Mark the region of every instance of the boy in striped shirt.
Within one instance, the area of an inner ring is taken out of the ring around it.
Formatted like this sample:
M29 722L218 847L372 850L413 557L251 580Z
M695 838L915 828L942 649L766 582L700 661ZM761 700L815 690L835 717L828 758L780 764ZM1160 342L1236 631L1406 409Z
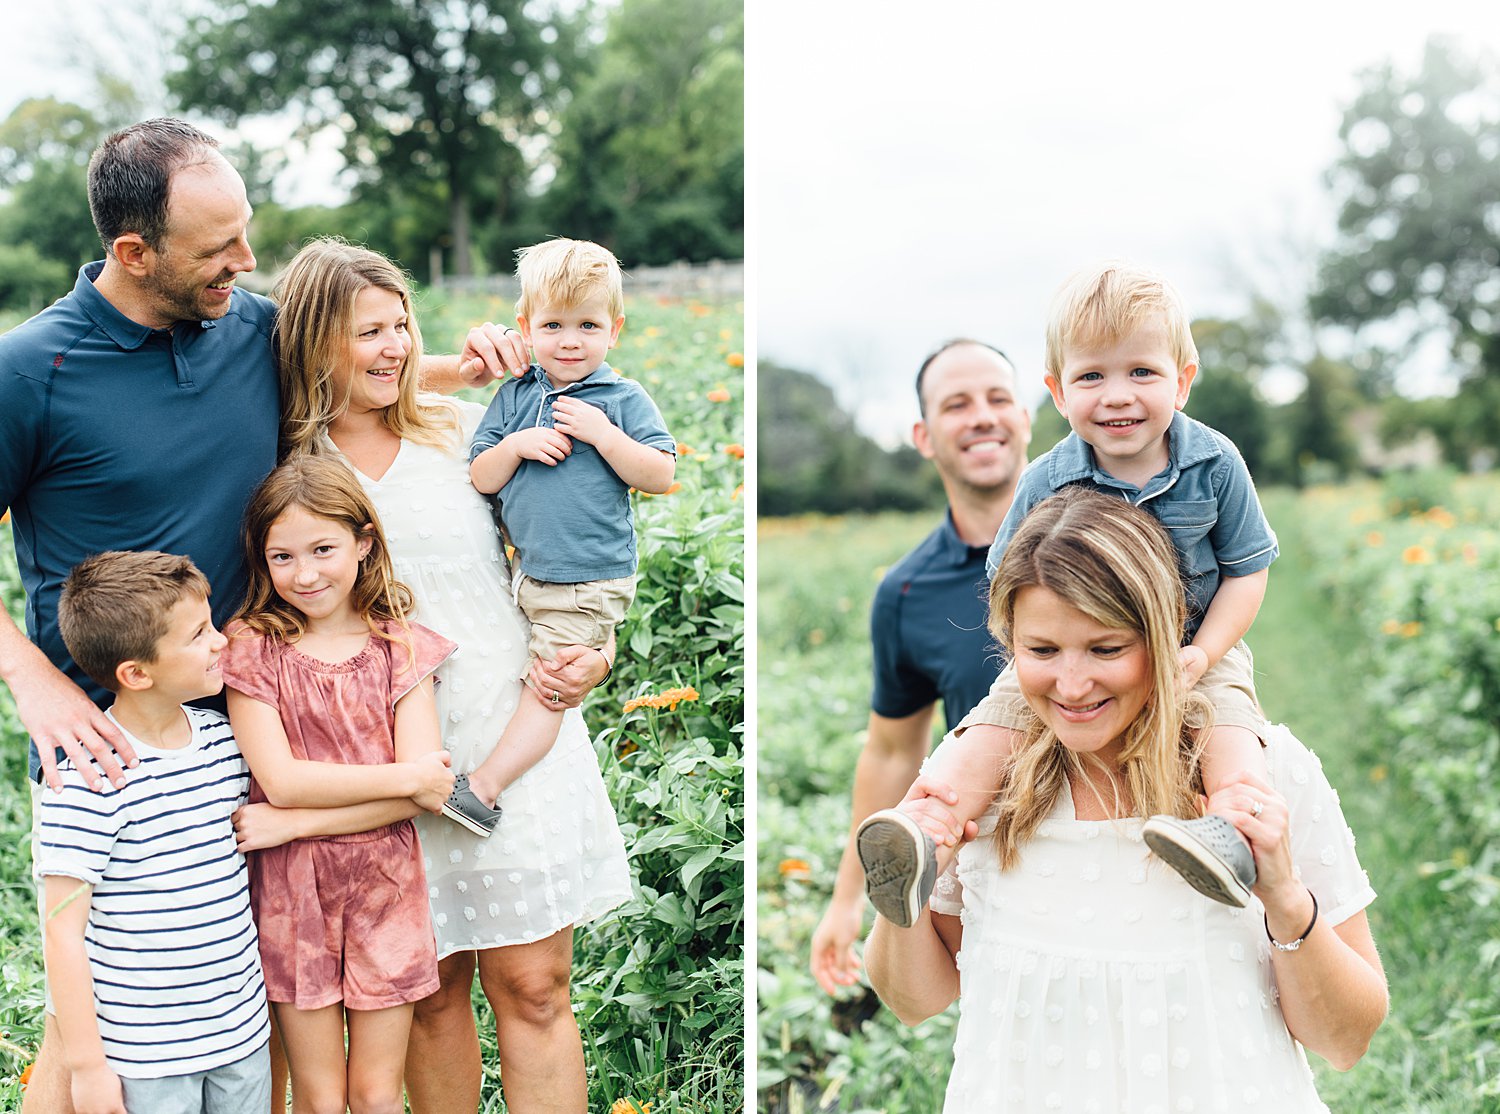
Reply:
M248 772L224 715L184 704L222 691L218 659L226 639L212 626L206 579L188 558L153 552L108 552L81 561L63 584L59 608L60 631L75 662L116 696L109 713L142 759L123 788L95 793L69 762L60 767L64 788L43 795L36 872L44 891L44 948L49 994L72 1075L72 1099L78 1114L140 1114L164 1110L229 1114L270 1108L269 1025L243 855L237 851L232 816L248 791Z

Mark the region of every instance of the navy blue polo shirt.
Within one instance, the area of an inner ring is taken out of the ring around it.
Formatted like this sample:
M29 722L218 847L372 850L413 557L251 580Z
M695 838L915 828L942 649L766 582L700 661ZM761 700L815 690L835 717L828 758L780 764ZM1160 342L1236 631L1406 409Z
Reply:
M240 604L247 583L238 532L249 494L276 463L280 394L271 344L274 306L263 297L236 288L225 317L155 330L129 320L93 287L103 262L83 266L72 293L0 338L0 507L9 507L19 569L26 596L26 632L51 660L103 707L112 698L71 662L58 629L57 606L62 581L78 561L106 549L157 550L190 556L211 582L214 621L221 626ZM33 746L30 768L39 768Z
M958 535L949 512L940 526L888 572L876 591L871 617L874 675L871 710L887 718L906 718L941 698L949 731L984 698L1006 661L988 629L988 579L984 564L989 547L967 545Z

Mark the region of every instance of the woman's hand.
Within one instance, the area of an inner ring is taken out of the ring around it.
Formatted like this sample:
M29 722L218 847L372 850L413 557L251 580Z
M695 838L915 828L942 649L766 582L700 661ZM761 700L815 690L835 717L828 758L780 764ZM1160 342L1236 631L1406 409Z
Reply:
M241 806L232 816L238 851L243 854L278 846L303 837L292 822L292 810L280 809L267 803L252 803Z
M978 834L976 821L961 822L950 806L957 805L959 798L957 792L944 782L922 775L915 780L897 807L899 811L911 818L940 846L957 847L960 843L972 840Z
M467 335L460 356L460 375L465 386L481 387L495 380L503 380L508 372L519 376L529 368L529 355L521 333L509 327L486 322L472 328Z
M577 645L558 648L554 659L550 662L539 659L534 662L526 683L539 699L551 707L554 692L559 696L555 706L559 708L577 708L591 691L609 674L610 664L600 649Z
M1252 889L1266 907L1268 917L1275 922L1280 912L1306 923L1310 904L1306 888L1295 877L1289 838L1289 810L1284 797L1262 779L1245 770L1233 776L1207 800L1206 811L1221 815L1230 820L1250 845L1256 863L1257 880Z

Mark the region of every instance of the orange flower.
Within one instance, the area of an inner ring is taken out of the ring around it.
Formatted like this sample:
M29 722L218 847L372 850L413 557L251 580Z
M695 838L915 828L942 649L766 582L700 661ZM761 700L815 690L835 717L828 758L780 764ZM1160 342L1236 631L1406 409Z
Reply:
M1383 763L1375 766L1370 770L1369 777L1372 782L1383 782L1388 777L1388 768Z
M678 456L683 457L691 455L694 451L690 445L682 442L677 442L675 447Z
M639 749L637 743L632 739L627 739L618 746L616 750L617 757L622 759L634 753Z
M737 443L726 445L723 451L728 455L737 459L744 459L745 455L745 450L743 446Z
M622 1098L615 1100L610 1109L609 1114L651 1114L652 1103L637 1104L634 1099Z
M623 710L626 714L641 707L658 708L665 708L670 711L675 711L679 702L694 702L699 700L699 693L691 686L665 690L661 693L633 698L625 702Z
M730 401L731 397L730 392L722 386L709 391L705 396L707 401L715 403L724 403Z
M668 495L674 494L682 489L682 485L680 482L675 482L661 494Z
M1477 561L1479 553L1477 546L1472 543L1465 543L1461 548L1461 553L1464 563L1473 564Z
M1410 638L1415 637L1421 634L1423 627L1422 623L1415 621L1409 621L1402 624L1399 632L1402 638Z
M743 368L745 363L744 354L737 352L727 354L726 362L729 366L737 368Z
M1368 547L1377 548L1383 545L1384 539L1383 534L1379 531L1372 530L1366 536L1366 542Z
M742 483L737 486L732 494L732 501L738 501L744 490L744 484Z
M810 879L811 871L811 865L805 860L789 858L782 860L779 864L778 869L780 876L804 880Z
M1401 624L1398 620L1391 618L1384 621L1381 626L1381 629L1384 634L1393 636L1399 633L1401 628Z
M24 1091L30 1079L34 1066L34 1062L26 1065L19 1078L20 1087Z
M1403 562L1409 564L1426 564L1432 562L1432 556L1427 549L1419 545L1408 546L1403 552L1402 557Z
M1425 516L1426 520L1430 523L1444 529L1450 528L1456 524L1457 520L1452 513L1441 506L1430 508Z

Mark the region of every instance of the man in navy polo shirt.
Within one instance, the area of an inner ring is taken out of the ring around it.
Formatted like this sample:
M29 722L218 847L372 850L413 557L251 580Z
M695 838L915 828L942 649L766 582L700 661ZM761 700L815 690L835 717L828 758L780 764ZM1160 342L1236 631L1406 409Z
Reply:
M855 768L851 829L829 906L813 936L811 963L817 981L828 993L856 981L859 963L852 946L860 934L864 904L863 877L851 832L873 811L895 805L915 779L931 745L931 728L936 702L941 698L949 730L984 697L1004 663L987 627L988 578L984 567L988 550L1006 514L1025 463L1031 430L1029 413L1016 397L1016 374L1006 357L992 346L962 338L945 344L922 363L916 382L921 418L912 429L917 450L936 465L948 500L948 514L938 528L887 573L876 592L871 621L875 676L867 738Z
M178 120L157 118L108 136L94 154L89 169L90 206L107 258L82 268L72 293L0 338L0 508L9 508L26 603L27 638L0 608L0 678L9 686L32 742L31 770L56 788L56 749L65 751L96 790L121 781L136 756L100 708L108 696L73 664L59 635L56 606L62 581L74 564L90 554L112 549L155 549L190 556L212 582L214 621L221 626L240 602L246 580L238 541L240 516L252 489L275 464L279 415L278 384L271 343L274 308L268 300L236 287L236 279L256 266L246 233L251 211L243 183L209 136ZM427 382L449 389L528 363L518 334L487 325L471 330L461 356L423 359ZM23 1110L51 1114L70 1110L68 1076L58 1049L55 1019L50 1014Z

